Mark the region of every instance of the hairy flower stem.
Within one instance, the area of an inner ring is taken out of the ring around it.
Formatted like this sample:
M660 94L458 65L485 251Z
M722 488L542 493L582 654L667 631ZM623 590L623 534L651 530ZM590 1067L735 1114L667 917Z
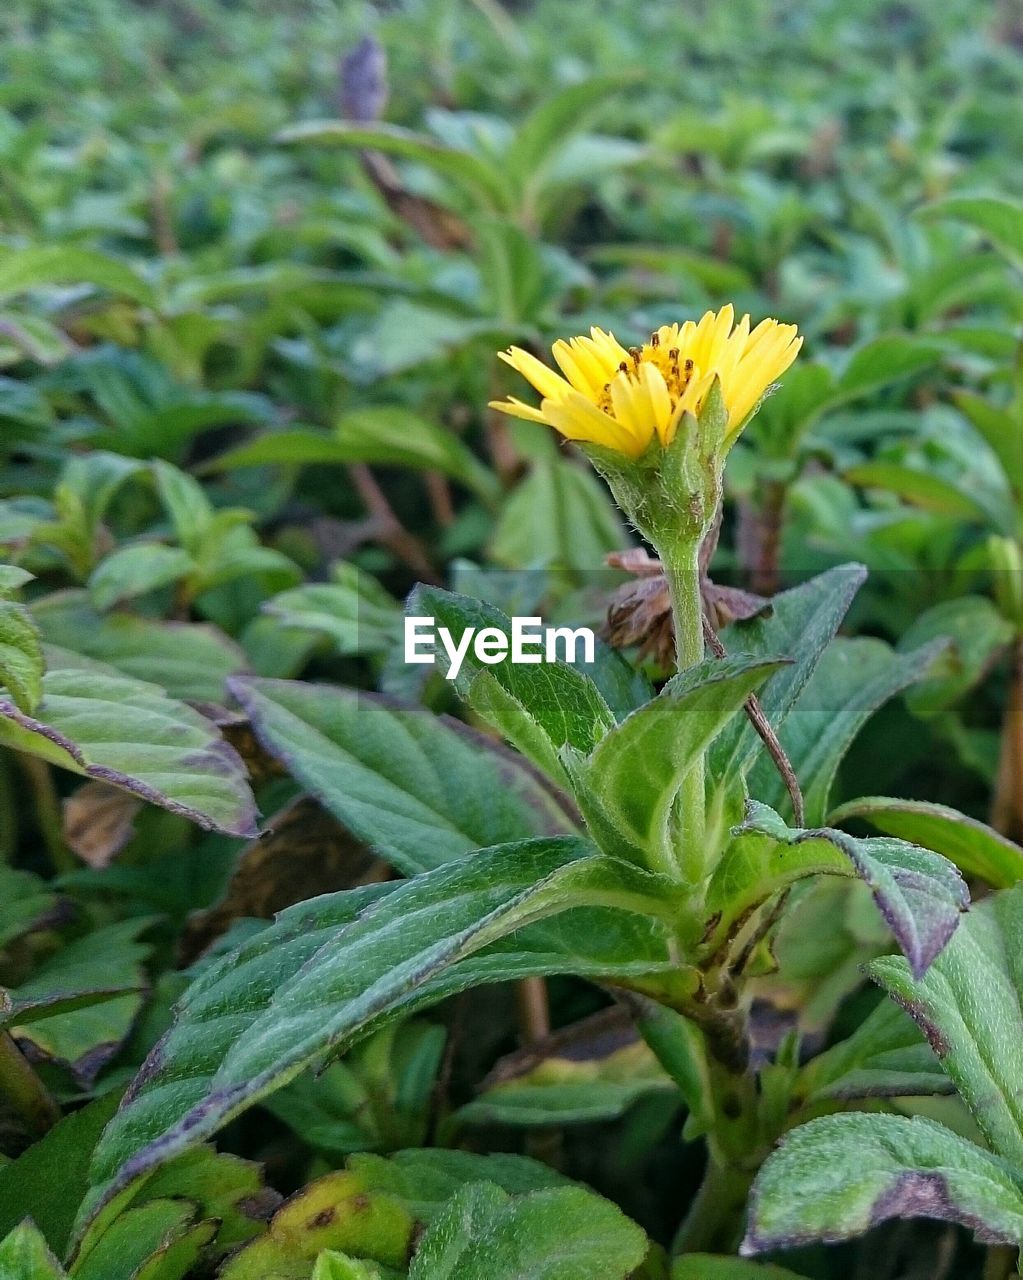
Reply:
M660 549L672 605L678 671L683 672L704 659L703 604L701 590L700 539L685 541L673 548ZM706 847L706 799L703 756L699 755L683 780L681 798L684 827L679 869L681 878L688 883L699 884L709 871Z

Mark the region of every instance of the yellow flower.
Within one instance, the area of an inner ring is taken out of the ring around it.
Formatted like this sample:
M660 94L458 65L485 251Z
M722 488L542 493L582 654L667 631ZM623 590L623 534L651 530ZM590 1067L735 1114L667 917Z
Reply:
M521 348L513 347L499 356L525 377L543 397L539 410L513 397L490 406L511 415L552 426L568 439L598 444L635 458L641 455L656 435L663 447L671 443L684 412L698 415L715 377L720 378L722 398L728 413L727 438L734 438L767 389L793 362L802 344L795 327L767 318L751 331L748 314L734 326L734 310L730 304L716 313L707 312L699 321L660 327L642 347L623 348L611 334L593 327L589 335L556 342L551 350L564 378Z

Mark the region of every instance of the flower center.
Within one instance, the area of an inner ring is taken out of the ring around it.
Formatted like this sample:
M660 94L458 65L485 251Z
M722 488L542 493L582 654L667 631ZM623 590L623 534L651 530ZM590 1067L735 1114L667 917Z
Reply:
M640 366L646 363L654 365L663 377L670 399L673 412L697 373L693 360L688 358L682 360L680 349L676 346L666 347L661 341L659 332L654 331L646 344L629 348L630 361L623 361L619 364L617 376L623 375L632 383L638 382ZM597 400L597 408L616 419L611 393L611 382L605 383Z

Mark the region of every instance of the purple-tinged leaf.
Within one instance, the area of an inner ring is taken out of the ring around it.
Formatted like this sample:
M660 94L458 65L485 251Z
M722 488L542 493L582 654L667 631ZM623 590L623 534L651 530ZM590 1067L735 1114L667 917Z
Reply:
M829 823L840 824L854 818L864 819L885 833L909 841L940 854L956 864L967 875L980 877L996 888L1007 888L1023 878L1023 848L978 820L935 802L872 796L858 799L845 804L829 816Z
M855 1236L890 1218L924 1217L959 1223L973 1230L979 1242L1015 1244L1023 1240L1023 1176L1004 1160L938 1124L925 1119L875 1114L844 1114L819 1118L790 1132L763 1166L752 1191L748 1231L741 1252L751 1254L819 1241L836 1242Z
M764 900L798 880L817 874L855 875L869 886L879 909L915 975L922 976L951 937L970 901L966 884L954 866L942 857L907 842L888 837L858 838L833 828L792 829L769 807L751 801L745 820L730 851L726 854L710 886L708 905L733 919L744 910Z
M255 835L255 807L242 760L211 722L188 705L170 698L159 686L139 681L77 655L47 648L49 669L43 678L43 697L33 717L22 712L11 699L0 696L0 745L39 756L50 763L127 790L149 802L183 816L204 828L238 836Z
M598 976L643 989L644 982L673 968L664 918L676 923L685 906L672 882L598 854L580 838L530 840L483 850L406 881L372 885L311 900L282 913L277 923L203 972L183 996L172 1028L150 1054L97 1148L92 1208L135 1177L202 1141L255 1102L377 1028L469 986L552 972ZM561 912L567 922L580 915L579 928L558 935Z
M924 977L915 979L898 957L884 957L871 964L871 974L918 1023L992 1149L1023 1170L1023 1013L1020 1008L1023 982L1023 885L985 899L970 912L950 944Z

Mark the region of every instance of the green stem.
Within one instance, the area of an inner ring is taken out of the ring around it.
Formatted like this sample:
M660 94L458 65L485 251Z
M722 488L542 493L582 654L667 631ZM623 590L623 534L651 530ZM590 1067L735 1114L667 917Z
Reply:
M678 672L683 672L704 659L703 608L699 559L700 543L699 539L662 551L662 560L672 604ZM709 868L706 846L706 800L704 760L701 753L683 780L681 791L683 827L679 869L683 880L696 885L704 879Z
M733 1253L739 1243L747 1200L754 1175L754 1170L717 1162L711 1155L700 1187L672 1244L672 1256L695 1252Z
M0 754L0 862L12 863L18 847L18 806L15 782L13 777L14 759L12 753L5 751Z
M1007 1280L1014 1270L1019 1274L1018 1263L1018 1250L1013 1246L994 1246L987 1249L983 1272L983 1280Z
M49 764L45 760L27 753L21 753L18 758L31 792L39 833L56 874L63 874L78 869L79 865L65 839L61 805Z
M8 1031L0 1031L0 1095L9 1102L33 1133L40 1134L47 1132L60 1119L60 1112L45 1086L18 1048Z

